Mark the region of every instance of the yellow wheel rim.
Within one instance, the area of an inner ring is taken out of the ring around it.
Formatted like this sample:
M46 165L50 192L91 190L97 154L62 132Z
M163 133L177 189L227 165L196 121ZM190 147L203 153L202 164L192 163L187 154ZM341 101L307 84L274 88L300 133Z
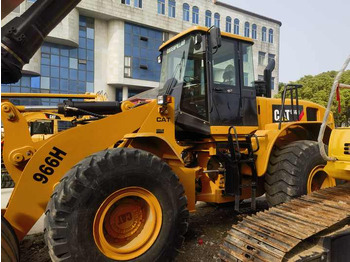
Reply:
M332 187L336 185L336 183L335 179L330 176L329 175L324 169L325 165L319 165L314 168L313 168L308 177L307 188L307 192L308 194L314 191L325 188L330 187Z
M149 191L140 187L128 187L117 191L108 196L100 206L95 216L93 224L93 233L95 242L101 252L106 256L115 260L128 260L133 259L143 254L153 245L159 234L162 223L162 210L159 202L155 196Z

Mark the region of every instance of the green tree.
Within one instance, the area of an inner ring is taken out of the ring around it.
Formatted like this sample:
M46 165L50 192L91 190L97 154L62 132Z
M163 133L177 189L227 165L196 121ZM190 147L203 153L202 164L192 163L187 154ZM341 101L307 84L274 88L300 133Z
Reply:
M300 84L304 86L298 90L299 94L299 99L308 100L326 107L328 102L329 97L331 88L335 77L337 73L336 71L329 71L313 76L307 75L292 83L295 84ZM341 113L338 113L338 103L335 96L332 107L332 111L334 115L336 125L340 126L344 124L348 126L350 125L350 90L340 90L341 104ZM346 70L343 74L339 83L350 84L350 70ZM279 87L279 93L275 96L280 98L283 89L286 84L280 82Z

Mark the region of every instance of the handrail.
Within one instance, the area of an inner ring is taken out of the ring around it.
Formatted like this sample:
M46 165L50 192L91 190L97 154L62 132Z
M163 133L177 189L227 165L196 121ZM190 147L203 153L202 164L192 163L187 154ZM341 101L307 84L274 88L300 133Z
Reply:
M342 67L336 76L334 80L329 98L328 103L325 114L324 115L323 121L321 125L319 134L318 139L318 144L320 151L320 153L324 160L329 161L336 161L337 159L333 157L329 157L325 151L325 149L323 141L324 133L327 125L327 121L329 116L335 93L337 88L339 87L343 87L348 88L348 85L340 84L339 83L340 78L343 73L347 67L350 61L350 54L347 59L345 61Z

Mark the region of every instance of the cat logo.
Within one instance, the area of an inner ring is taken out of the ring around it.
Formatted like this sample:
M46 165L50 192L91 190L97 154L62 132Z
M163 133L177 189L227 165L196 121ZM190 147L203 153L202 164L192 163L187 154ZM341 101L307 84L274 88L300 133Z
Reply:
M156 122L170 122L170 117L157 117L156 120Z
M299 120L299 116L303 110L303 106L299 105L298 109L294 104L293 110L292 112L292 107L289 105L285 105L284 108L284 112L283 116L280 116L281 105L272 105L273 113L273 122L279 122L281 117L282 122L298 121Z

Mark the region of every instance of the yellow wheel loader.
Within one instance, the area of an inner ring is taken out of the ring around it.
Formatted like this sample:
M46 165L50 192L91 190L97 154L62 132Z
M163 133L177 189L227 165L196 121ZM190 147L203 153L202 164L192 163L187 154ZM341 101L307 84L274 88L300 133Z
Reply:
M52 261L171 261L182 242L187 229L189 212L195 212L195 201L220 203L231 202L234 210L239 211L240 200L251 198L251 208L255 209L256 197L265 193L270 206L278 204L307 193L307 182L316 169L326 164L318 149L317 137L326 109L316 104L298 99L298 86L288 86L281 100L271 98L271 73L274 67L273 60L265 70L264 81L254 81L251 39L227 33L221 33L218 28L192 27L161 45L158 59L162 64L160 88L134 99L138 104L127 101L121 103L109 102L87 102L65 101L57 106L58 113L68 116L89 115L95 118L83 125L63 131L40 142L32 140L26 120L17 108L8 101L1 104L1 114L5 135L3 154L5 164L16 185L6 208L2 210L2 258L18 262L18 244L43 213L45 213L45 238ZM80 0L65 0L57 1L37 0L26 12L3 27L2 42L2 83L16 82L20 78L23 65L28 62L48 33ZM346 187L321 194L320 206L339 198L342 209L348 211L347 199L343 197ZM284 210L277 213L264 218L265 223L289 229L282 217ZM344 221L344 212L326 206L321 213L331 212L337 219L326 217L324 225L327 229L331 221ZM326 121L323 143L327 144L335 123L331 114ZM310 232L302 232L292 225L302 244ZM314 228L309 220L303 222L303 229ZM304 216L293 205L289 213ZM286 244L280 241L270 242L273 247ZM236 237L235 241L247 246L242 238ZM293 94L294 99L286 99L286 92ZM295 243L285 237L290 245ZM283 257L280 251L278 258Z
M21 240L40 216L45 212L45 237L52 260L127 260L160 261L171 259L181 244L188 225L188 212L195 212L195 201L220 203L233 202L233 209L239 210L240 200L250 198L254 210L256 197L266 193L269 205L275 205L307 193L307 181L314 168L326 163L320 155L317 143L317 135L326 109L308 101L269 98L271 89L269 85L273 63L268 66L265 75L267 81L254 85L252 50L253 40L222 32L215 28L193 27L160 46L162 67L160 86L157 96L152 99L151 94L142 94L137 105L127 101L120 104L105 102L76 102L66 101L58 106L58 112L67 116L87 114L101 116L99 120L61 132L39 143L31 139L26 122L15 106L8 102L2 103L2 119L5 130L4 162L17 185L3 215L16 233L17 238ZM326 144L335 122L330 115L327 125ZM298 86L288 86L290 92L296 92Z

